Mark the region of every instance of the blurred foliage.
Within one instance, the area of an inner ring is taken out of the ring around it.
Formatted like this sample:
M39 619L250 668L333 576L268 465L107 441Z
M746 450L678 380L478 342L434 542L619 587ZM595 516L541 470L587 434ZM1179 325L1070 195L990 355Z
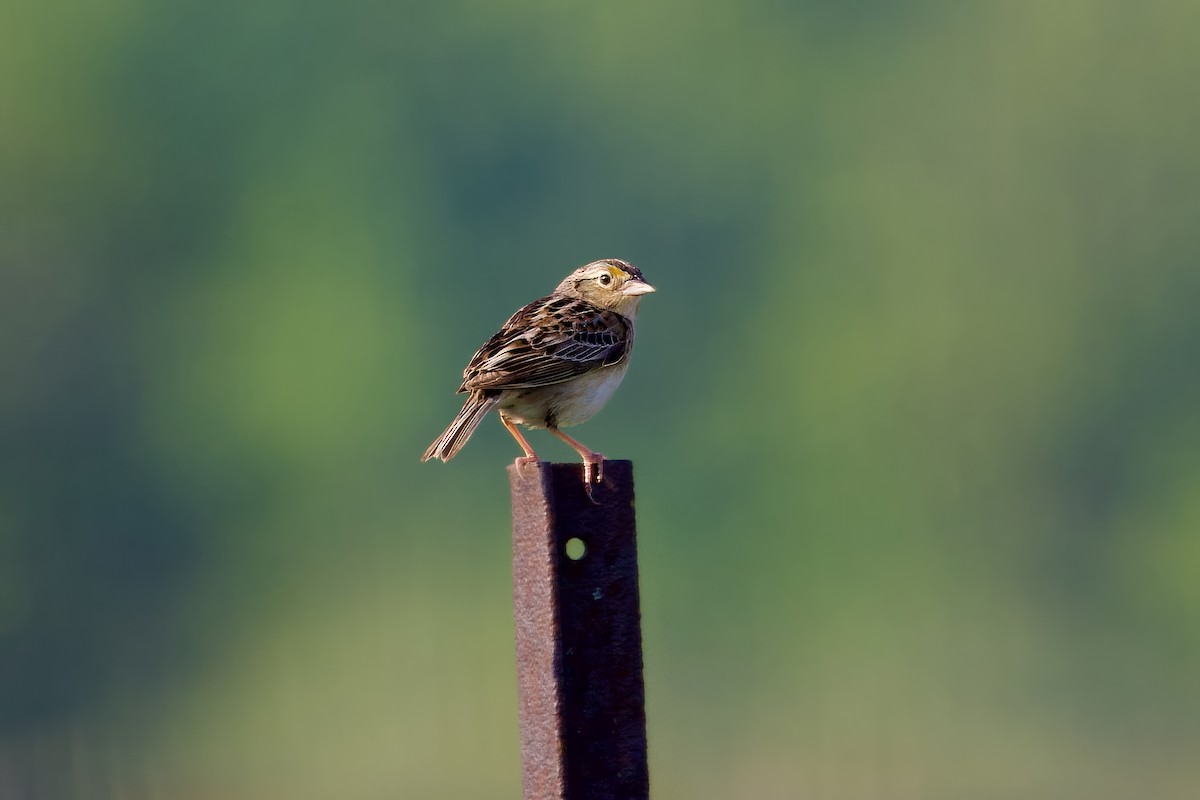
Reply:
M1185 3L1063 0L1055 3L493 3L28 3L0 6L0 797L519 797L504 465L516 449L490 422L450 466L417 464L417 456L454 413L458 369L509 313L594 257L631 258L660 290L644 306L633 370L611 407L577 434L604 453L637 460L652 773L656 796L688 798L1192 797L1200 780L1200 313L1199 12ZM550 458L569 454L545 436L534 442Z

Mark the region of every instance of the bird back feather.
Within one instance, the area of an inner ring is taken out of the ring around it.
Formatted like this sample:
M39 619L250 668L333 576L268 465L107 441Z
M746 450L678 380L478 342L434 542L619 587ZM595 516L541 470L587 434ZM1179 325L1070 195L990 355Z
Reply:
M630 321L616 312L597 307L584 300L560 295L550 295L527 305L512 316L496 334L477 351L464 371L464 379L460 391L533 388L562 383L595 369L616 364L628 357L633 345L633 327Z

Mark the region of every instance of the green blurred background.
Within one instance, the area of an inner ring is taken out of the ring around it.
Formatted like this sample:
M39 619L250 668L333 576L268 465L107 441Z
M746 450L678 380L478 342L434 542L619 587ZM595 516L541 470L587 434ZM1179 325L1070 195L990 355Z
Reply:
M492 798L520 796L505 466L518 451L491 420L452 464L418 464L418 455L454 414L461 366L508 314L585 261L630 258L660 290L644 303L633 369L609 409L575 433L596 449L637 463L651 774L656 798L1194 798L1200 786L1200 60L1200 10L1185 2L580 2L64 3L15 0L0 9L0 798ZM535 433L542 455L570 461L566 447Z

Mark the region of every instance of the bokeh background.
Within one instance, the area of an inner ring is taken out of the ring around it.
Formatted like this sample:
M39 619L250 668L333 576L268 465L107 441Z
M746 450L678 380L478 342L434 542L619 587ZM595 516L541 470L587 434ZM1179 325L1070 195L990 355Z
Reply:
M1188 3L1061 0L1052 3L852 2L380 2L12 3L0 10L0 798L497 798L520 796L505 465L518 451L490 421L452 464L418 464L418 455L454 414L461 365L510 312L595 257L627 257L660 289L644 303L633 367L612 405L577 434L596 449L637 462L651 773L656 798L1195 798L1200 780L1200 508L1200 13ZM535 433L544 456L569 460L567 448Z

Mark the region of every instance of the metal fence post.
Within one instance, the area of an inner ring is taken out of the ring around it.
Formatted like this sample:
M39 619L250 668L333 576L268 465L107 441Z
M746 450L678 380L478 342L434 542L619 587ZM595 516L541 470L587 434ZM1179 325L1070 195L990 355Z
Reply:
M594 503L584 491L582 465L546 463L508 468L513 502L513 575L524 800L646 800L649 794L632 462L605 461L602 483L593 488Z

